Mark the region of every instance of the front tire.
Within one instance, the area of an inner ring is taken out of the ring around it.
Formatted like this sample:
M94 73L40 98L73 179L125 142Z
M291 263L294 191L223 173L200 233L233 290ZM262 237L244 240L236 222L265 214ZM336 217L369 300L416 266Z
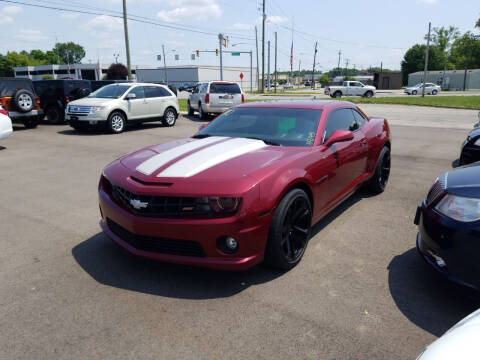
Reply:
M433 95L437 95L438 90L437 92L437 90L433 90L431 94Z
M273 216L269 231L268 239L265 254L265 262L274 267L287 270L291 269L299 263L306 249L309 238L309 231L311 224L312 212L310 200L305 192L300 189L293 189L285 195L278 205Z
M175 125L177 117L177 115L176 111L172 108L167 108L164 113L164 114L162 118L162 124L167 127L170 127Z
M416 95L417 93L416 89L415 91L414 89L412 92L412 95Z
M126 121L125 117L121 112L115 111L113 112L112 112L108 118L107 123L107 127L110 132L114 134L118 134L124 131L126 125Z
M368 183L366 187L368 191L374 194L378 194L382 193L385 189L389 178L391 161L390 156L390 150L386 145L382 149L378 158L374 174Z

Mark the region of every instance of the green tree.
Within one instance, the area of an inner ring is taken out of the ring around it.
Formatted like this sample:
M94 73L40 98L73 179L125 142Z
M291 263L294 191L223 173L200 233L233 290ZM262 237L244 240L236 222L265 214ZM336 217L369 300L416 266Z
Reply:
M80 45L72 42L66 43L56 43L52 51L57 54L61 60L65 63L75 64L76 63L80 63L85 56L85 52L84 48Z
M475 26L475 27L480 29L480 18L479 18L476 23Z
M457 69L464 69L466 66L467 55L468 57L468 68L480 68L480 42L471 32L467 32L460 37L456 39L452 45L449 56L449 60L453 65Z
M322 76L320 77L318 81L323 85L328 84L330 81L330 79L328 75L326 74L322 74Z
M425 59L426 45L416 44L407 50L401 63L401 68L402 72L403 82L405 85L408 81L408 74L415 72L420 71L424 69ZM428 70L442 70L445 62L445 54L438 46L434 45L429 47L429 53Z
M448 52L453 41L459 37L460 35L459 29L453 26L445 27L434 27L431 35L431 39L432 43L440 48L444 53ZM428 35L429 34L425 35L425 39L427 39Z

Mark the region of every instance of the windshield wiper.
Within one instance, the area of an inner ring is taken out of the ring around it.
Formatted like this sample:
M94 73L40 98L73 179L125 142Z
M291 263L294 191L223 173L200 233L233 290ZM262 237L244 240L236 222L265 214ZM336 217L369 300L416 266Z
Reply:
M209 134L199 134L192 136L192 138L199 139L201 139L206 138L212 136Z
M268 140L263 139L258 137L247 137L245 138L251 139L260 140L264 142L265 144L275 146L281 146L281 144L279 143Z

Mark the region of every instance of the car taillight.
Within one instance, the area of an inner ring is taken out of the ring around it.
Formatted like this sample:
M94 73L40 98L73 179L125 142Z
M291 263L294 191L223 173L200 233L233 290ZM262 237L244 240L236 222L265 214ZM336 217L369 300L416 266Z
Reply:
M208 104L209 104L209 94L208 92L205 96L205 103Z
M40 98L36 98L35 101L35 102L38 108L39 107L41 106L41 102Z
M65 98L65 102L68 103L71 101L69 97L67 95Z
M241 95L241 102L244 103L245 101L245 97L243 93Z
M2 108L0 108L0 114L7 115L8 117L8 114L6 110Z

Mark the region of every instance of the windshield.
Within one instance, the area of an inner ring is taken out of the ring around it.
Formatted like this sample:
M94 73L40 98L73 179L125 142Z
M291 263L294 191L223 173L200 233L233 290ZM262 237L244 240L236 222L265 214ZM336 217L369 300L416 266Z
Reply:
M114 85L109 85L102 87L89 95L88 97L91 98L105 98L116 99L121 97L130 87L131 86L125 85L118 85L112 84Z
M322 111L317 109L264 108L243 107L231 109L219 116L210 124L199 132L195 137L199 138L211 136L216 136L239 137L260 139L271 145L296 146L312 146L314 142L319 120Z
M420 84L417 84L412 87L417 88L424 86L423 85L423 83L418 83Z

